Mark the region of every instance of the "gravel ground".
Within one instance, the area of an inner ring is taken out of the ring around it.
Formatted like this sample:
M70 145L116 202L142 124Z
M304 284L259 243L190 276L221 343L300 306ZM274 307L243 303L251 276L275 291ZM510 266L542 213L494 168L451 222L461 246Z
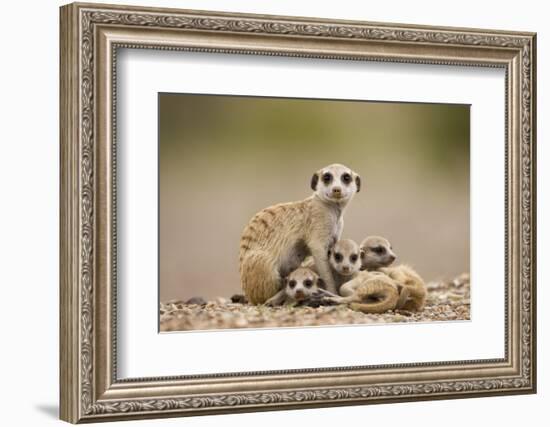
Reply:
M407 322L418 322L464 320L470 320L470 283L468 274L463 274L452 280L428 283L428 296L425 310L416 313L400 310L379 314L365 314L352 310L345 305L313 307L295 307L289 306L275 307L257 306L234 302L227 298L218 298L214 301L205 301L198 296L186 301L170 301L160 304L160 331L174 331L241 328L263 328L332 325Z

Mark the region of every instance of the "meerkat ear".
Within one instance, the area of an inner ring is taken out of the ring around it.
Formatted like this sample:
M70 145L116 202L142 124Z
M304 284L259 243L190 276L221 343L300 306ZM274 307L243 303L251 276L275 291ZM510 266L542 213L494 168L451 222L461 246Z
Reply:
M311 181L311 189L314 191L316 191L317 185L319 180L319 176L317 172L313 174Z
M331 255L331 249L328 249L327 254L328 257L332 256Z
M317 283L317 285L318 287L326 290L326 285L324 281L322 280L324 279L318 278Z
M357 174L355 178L356 188L357 188L356 192L359 192L361 187L361 177L358 175Z
M362 249L360 251L360 257L362 260L365 256L365 251L366 250Z

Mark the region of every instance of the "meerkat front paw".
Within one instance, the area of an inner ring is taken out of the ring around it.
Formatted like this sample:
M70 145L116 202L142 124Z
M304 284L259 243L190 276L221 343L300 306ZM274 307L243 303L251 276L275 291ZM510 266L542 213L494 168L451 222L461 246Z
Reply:
M331 301L327 300L327 298L332 297L337 297L337 295L333 294L325 289L319 288L313 292L305 298L297 303L298 306L304 306L316 308L321 306L334 305L335 303Z

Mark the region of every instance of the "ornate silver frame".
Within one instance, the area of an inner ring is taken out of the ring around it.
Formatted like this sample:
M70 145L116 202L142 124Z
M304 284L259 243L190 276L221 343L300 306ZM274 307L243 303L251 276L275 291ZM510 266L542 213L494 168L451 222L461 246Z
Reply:
M274 16L250 15L91 4L73 4L61 7L60 136L61 140L60 297L60 418L73 423L99 421L345 405L526 393L536 392L536 275L535 66L536 36L532 33L418 26ZM501 67L506 71L506 195L506 284L506 324L505 355L503 359L244 373L165 378L116 379L116 222L115 151L116 53L118 47L162 49L339 59Z

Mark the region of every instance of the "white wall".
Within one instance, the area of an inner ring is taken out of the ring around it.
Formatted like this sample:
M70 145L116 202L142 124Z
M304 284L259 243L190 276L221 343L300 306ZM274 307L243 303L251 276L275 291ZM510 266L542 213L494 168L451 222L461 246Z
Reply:
M0 387L3 425L57 425L58 379L58 12L59 0L5 2L2 6L2 37L0 149L1 214L0 229L0 263L2 346L0 357ZM550 116L550 103L546 76L550 75L550 33L543 2L479 1L444 2L412 1L362 2L347 0L324 2L282 0L266 2L238 0L134 1L134 4L187 8L379 21L534 31L538 32L538 101L539 206L538 211L539 281L539 391L538 395L500 397L340 408L258 413L157 421L128 422L123 425L179 425L202 426L236 422L243 426L294 424L305 422L317 425L340 424L362 419L372 425L405 423L412 426L466 426L489 420L495 425L541 425L537 420L548 415L550 377L545 364L550 354L550 341L546 328L550 322L550 316L542 303L550 294L546 286L550 272L546 259L550 256L549 223L544 221L550 214L550 196L547 189L550 173L542 167L550 162L550 151L547 144L549 126L541 118Z

